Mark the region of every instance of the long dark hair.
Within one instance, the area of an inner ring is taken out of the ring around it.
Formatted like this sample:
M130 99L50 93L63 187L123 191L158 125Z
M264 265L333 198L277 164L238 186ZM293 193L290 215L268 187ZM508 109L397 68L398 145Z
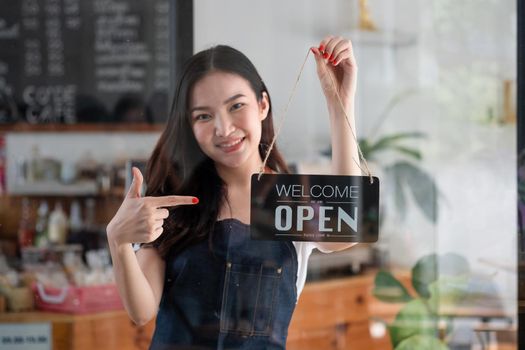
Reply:
M218 216L220 207L226 201L226 190L224 182L217 173L214 162L202 152L195 139L190 122L189 107L190 94L194 84L211 72L218 71L236 74L248 81L258 100L262 101L263 93L267 93L270 106L267 117L262 121L262 130L259 152L263 160L274 135L274 131L270 98L266 87L253 64L243 53L229 46L219 45L197 53L186 62L176 88L167 124L156 145L147 165L146 178L147 188L146 195L154 196L173 195L171 194L197 196L200 201L196 206L181 206L170 210L170 217L164 221L164 232L152 245L158 249L161 256L165 257L172 248L176 254L189 246L202 241L210 236ZM274 144L266 164L274 171L287 173L288 169L282 156Z

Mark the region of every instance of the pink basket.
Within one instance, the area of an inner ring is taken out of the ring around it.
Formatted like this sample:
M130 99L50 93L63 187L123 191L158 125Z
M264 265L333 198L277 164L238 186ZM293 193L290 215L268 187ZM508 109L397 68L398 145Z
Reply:
M44 287L40 282L32 286L35 294L35 304L38 309L45 311L79 314L115 310L124 309L115 284L80 287L71 286L63 288Z

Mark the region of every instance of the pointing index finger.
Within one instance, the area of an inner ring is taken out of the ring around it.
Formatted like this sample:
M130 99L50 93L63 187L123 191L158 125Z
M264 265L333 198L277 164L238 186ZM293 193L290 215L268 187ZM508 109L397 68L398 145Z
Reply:
M149 197L148 200L150 203L156 207L168 207L182 205L193 205L199 202L198 198L193 196L188 196L168 195L170 196Z

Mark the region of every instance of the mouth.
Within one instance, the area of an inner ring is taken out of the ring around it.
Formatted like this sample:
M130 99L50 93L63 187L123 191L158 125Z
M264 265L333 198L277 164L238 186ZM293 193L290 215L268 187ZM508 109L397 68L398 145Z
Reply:
M217 147L221 149L222 151L226 153L230 153L239 150L242 145L246 137L242 137L231 141L218 144Z

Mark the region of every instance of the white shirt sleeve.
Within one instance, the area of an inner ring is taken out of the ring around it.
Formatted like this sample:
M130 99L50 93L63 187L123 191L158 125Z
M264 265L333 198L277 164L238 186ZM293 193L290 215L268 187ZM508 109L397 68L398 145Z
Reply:
M304 287L307 275L308 265L308 261L313 249L317 248L320 251L324 253L331 253L332 251L320 249L318 246L317 242L293 241L293 244L296 250L298 263L297 278L296 284L297 290L297 299L298 299Z
M298 264L296 285L297 289L297 299L298 299L304 287L306 279L308 264L308 260L312 252L316 245L312 242L294 241L293 244L296 250L297 254L297 262Z

